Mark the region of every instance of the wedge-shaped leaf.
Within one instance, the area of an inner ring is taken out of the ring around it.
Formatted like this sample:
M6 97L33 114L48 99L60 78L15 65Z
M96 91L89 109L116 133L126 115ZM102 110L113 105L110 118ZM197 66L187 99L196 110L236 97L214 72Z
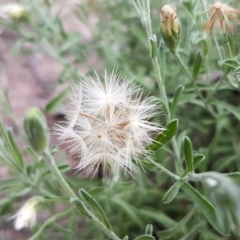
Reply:
M150 235L145 234L140 236L139 235L136 239L135 237L135 240L155 240L155 237L154 237Z
M66 89L60 93L57 97L53 98L46 106L45 108L47 112L50 112L54 110L65 98L69 90L69 88Z
M188 173L192 173L194 170L193 162L192 149L192 145L191 141L188 137L184 137L183 143L185 159L186 161Z
M149 150L156 151L160 148L167 142L171 140L172 138L176 133L178 129L178 121L179 120L175 119L166 125L165 130L164 130L154 139L153 143L147 146L148 151Z
M129 240L129 238L130 237L126 236L122 239L125 240Z
M145 234L150 235L154 234L153 233L153 225L152 224L148 224L146 227L145 232Z
M86 191L84 189L80 189L79 192L80 195L85 202L88 206L94 212L96 216L107 228L111 230L112 229L109 221L104 211L97 201Z
M80 199L76 198L70 198L70 203L75 205L81 214L82 213L84 215L85 215L91 218L92 217L88 214L87 207Z
M192 76L193 81L195 81L199 73L200 67L201 67L202 59L200 51L196 54L194 61L194 64Z
M179 238L179 233L185 233L186 231L186 226L185 228L186 223L190 220L194 213L194 211L192 210L184 217L174 226L173 227L166 230L160 231L158 233L159 238L162 239L167 239L171 238L174 239L178 236Z
M176 108L180 98L183 92L184 88L184 86L179 86L175 91L174 93L173 100L171 107L171 114L174 115L175 111Z
M169 203L174 199L178 192L180 188L183 183L181 180L176 182L171 186L171 187L165 194L163 197L162 201L164 204L168 204Z

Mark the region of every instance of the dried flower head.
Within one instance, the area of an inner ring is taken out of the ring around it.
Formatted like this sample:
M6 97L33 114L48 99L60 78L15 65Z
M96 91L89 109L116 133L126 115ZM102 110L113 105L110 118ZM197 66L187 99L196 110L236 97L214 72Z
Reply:
M214 25L218 18L220 26L224 34L226 33L226 29L228 29L233 35L233 28L231 24L230 23L229 18L235 22L238 22L236 15L236 14L240 14L240 11L231 7L228 6L228 5L218 2L210 6L210 9L206 12L211 12L211 14L209 18L203 28L203 31L209 29L209 33L211 36L213 29Z
M162 130L158 123L150 122L157 116L159 116L159 107L153 99L149 97L144 97L139 87L131 87L131 81L126 78L125 74L117 75L114 71L109 75L105 72L102 82L97 73L94 78L87 76L83 77L82 81L79 86L74 87L71 97L72 106L66 112L66 120L63 125L57 125L55 128L61 142L68 142L70 153L79 155L80 160L76 169L82 172L86 176L96 174L100 165L103 167L103 174L111 173L117 177L121 169L130 173L137 171L141 165L140 157L149 151L145 149L147 144L151 143L155 134Z
M175 9L172 6L168 5L164 5L160 11L161 21L160 27L160 31L168 48L171 50L175 50L179 43L180 37L180 24L177 17Z
M37 196L28 200L22 207L15 215L10 218L15 218L14 224L14 228L17 230L19 230L23 228L29 228L33 227L36 223L37 219L37 213L39 210L39 203L43 201L43 197L39 196Z

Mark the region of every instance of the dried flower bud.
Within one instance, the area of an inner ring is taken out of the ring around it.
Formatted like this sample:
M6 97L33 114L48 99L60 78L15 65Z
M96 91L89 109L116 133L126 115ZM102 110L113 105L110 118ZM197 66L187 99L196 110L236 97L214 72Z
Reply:
M209 34L211 37L213 30L214 26L217 20L218 20L223 33L226 34L226 30L228 29L233 35L233 28L229 20L230 19L235 22L239 22L238 21L236 14L240 14L240 11L231 7L229 7L228 5L218 2L214 3L216 4L210 5L210 9L205 13L210 12L211 12L211 14L209 18L205 24L203 28L203 32L205 30L209 30Z
M49 136L48 128L44 114L36 107L33 107L28 110L25 117L24 122L24 126L27 137L29 142L34 150L38 152L38 151L42 151L48 146Z
M17 230L19 230L26 227L27 228L33 227L36 224L37 220L37 213L39 212L41 203L44 202L44 198L40 196L36 196L29 199L14 216L10 217L15 219L14 224L14 228Z
M177 17L175 9L169 5L164 5L160 12L161 19L160 30L160 31L167 46L170 50L174 51L177 47L179 43L180 37L180 24Z

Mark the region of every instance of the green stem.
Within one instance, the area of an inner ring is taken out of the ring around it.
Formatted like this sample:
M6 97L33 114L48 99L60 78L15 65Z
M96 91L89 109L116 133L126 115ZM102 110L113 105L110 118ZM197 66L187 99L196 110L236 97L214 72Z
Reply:
M177 175L173 173L160 164L150 159L149 160L150 162L164 172L169 176L177 181L181 179L182 178Z
M51 154L50 154L48 150L45 150L43 153L43 157L45 161L48 165L52 171L55 177L63 188L64 188L70 198L77 198L78 200L78 197L74 192L66 181L61 174L55 163L55 161ZM98 228L99 228L107 235L112 239L115 240L120 240L120 238L112 231L107 228L87 207L85 210L90 218Z
M190 81L193 85L195 89L195 90L203 103L206 110L208 110L209 113L215 118L217 118L217 114L213 112L213 110L207 105L205 100L199 90L194 80L193 80L186 67L178 53L174 51L172 51L172 53L178 62L181 66L184 71L188 77Z
M230 71L231 70L226 70L228 71L225 71L223 75L221 77L213 90L209 96L209 98L213 96L217 91L222 82L228 74Z
M69 196L69 197L78 198L77 196L70 187L66 181L63 177L56 165L55 162L55 161L52 156L48 151L44 151L43 153L43 157L46 163L47 163L54 175L57 179L60 184L65 190Z
M155 58L152 58L153 64L157 77L158 84L159 86L160 94L162 98L162 99L166 114L166 118L167 122L169 122L171 118L169 107L168 101L165 88L160 70L157 57L153 57Z
M167 122L169 122L171 119L171 114L167 97L165 88L159 66L158 59L157 57L153 57L152 59L155 71L157 76L158 84L164 107L165 107L166 117ZM176 156L177 160L176 162L175 160L175 166L177 173L180 173L181 171L181 163L180 154L178 150L177 144L175 136L172 139L172 144L173 150Z
M225 32L224 34L224 41L227 47L228 52L231 59L233 59L233 55L232 50L230 44L228 40L227 34Z

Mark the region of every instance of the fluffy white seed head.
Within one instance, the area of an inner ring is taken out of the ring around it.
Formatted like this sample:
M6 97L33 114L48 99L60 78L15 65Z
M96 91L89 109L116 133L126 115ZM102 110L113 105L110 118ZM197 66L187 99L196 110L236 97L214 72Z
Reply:
M70 97L71 105L66 111L66 122L56 125L55 130L61 142L67 142L70 153L79 155L79 163L76 168L85 175L93 175L97 173L99 167L102 166L104 175L110 173L115 176L119 175L120 169L130 173L138 171L141 164L141 157L147 154L146 146L153 141L153 137L162 130L159 123L153 122L154 119L160 115L160 107L153 98L144 96L140 88L132 86L132 81L128 79L125 74L117 74L113 71L109 76L106 71L102 80L96 73L94 78L87 76L83 77L79 86L73 87L73 92Z
M30 228L34 226L36 224L37 220L38 205L42 198L43 197L33 197L26 202L15 215L10 218L15 218L14 224L14 228L17 230L19 230L23 228Z

